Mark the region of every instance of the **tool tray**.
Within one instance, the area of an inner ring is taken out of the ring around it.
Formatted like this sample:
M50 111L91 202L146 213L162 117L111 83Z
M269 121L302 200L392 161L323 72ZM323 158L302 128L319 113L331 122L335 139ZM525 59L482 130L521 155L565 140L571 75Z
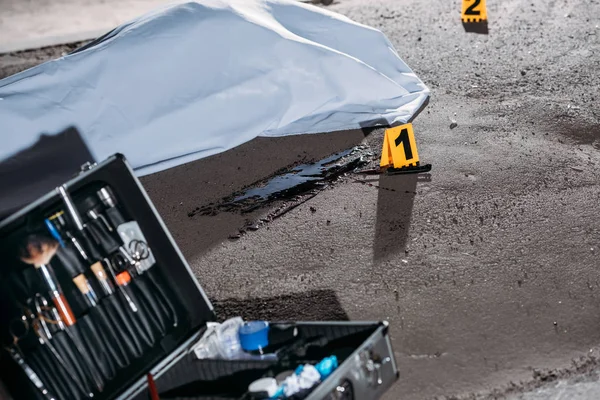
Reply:
M213 307L125 158L118 154L99 164L88 165L72 179L0 222L0 333L4 347L0 357L0 377L14 399L149 399L149 374L162 399L246 399L249 384L262 377L272 377L306 363L315 364L325 357L336 355L339 365L330 376L299 398L318 399L377 399L399 378L385 322L270 322L271 329L284 331L293 328L298 338L319 339L319 344L297 351L291 351L274 360L236 360L198 359L193 350L210 322L217 320Z

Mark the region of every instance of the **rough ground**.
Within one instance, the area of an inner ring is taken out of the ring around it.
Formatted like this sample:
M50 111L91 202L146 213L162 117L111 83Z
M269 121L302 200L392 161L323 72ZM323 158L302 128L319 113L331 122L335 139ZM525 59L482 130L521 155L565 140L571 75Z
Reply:
M597 369L600 338L600 122L600 27L600 1L514 0L488 1L489 35L465 33L460 21L459 2L406 0L368 1L344 0L330 7L358 21L380 29L389 36L400 55L433 90L430 104L414 123L422 161L434 164L430 182L412 177L348 177L265 227L232 241L227 238L250 219L270 213L265 208L249 216L223 212L213 216L187 216L192 210L218 200L299 160L315 160L364 141L379 153L383 132L352 132L273 139L259 139L223 154L142 179L217 310L224 315L242 313L247 317L389 320L401 377L385 399L500 398L554 383L559 378L583 380L584 397L598 396ZM15 72L15 65L60 55L61 49L0 56L0 75ZM566 382L523 398L546 398L558 392ZM373 179L373 187L354 180ZM459 125L450 130L452 119Z
M183 2L184 0L68 0L0 0L0 53L24 49L33 49L52 44L83 40L102 35L113 28L155 8L168 3Z

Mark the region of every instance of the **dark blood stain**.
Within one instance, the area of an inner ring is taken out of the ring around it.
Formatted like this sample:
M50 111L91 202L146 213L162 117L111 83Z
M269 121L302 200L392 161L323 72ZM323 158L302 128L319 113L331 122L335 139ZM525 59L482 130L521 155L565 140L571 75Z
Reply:
M369 163L364 154L365 147L359 146L333 155L314 163L302 164L283 171L267 180L257 182L244 191L235 193L216 204L211 204L201 207L196 207L187 214L191 218L197 215L210 216L216 215L220 212L233 212L248 213L266 206L275 201L284 201L288 200L297 201L299 197L314 194L324 189L344 174L352 171Z

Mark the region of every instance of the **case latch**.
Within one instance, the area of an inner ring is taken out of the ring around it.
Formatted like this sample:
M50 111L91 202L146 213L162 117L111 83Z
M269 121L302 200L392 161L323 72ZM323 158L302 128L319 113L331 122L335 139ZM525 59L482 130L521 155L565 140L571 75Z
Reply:
M380 386L383 382L381 374L381 367L391 361L390 357L382 358L371 350L365 350L360 354L362 369L367 381L370 385L375 386Z
M80 171L82 173L88 171L94 168L97 164L88 161L82 165L81 164Z
M329 396L324 399L328 400L354 400L354 395L352 385L347 379L339 384L336 388Z

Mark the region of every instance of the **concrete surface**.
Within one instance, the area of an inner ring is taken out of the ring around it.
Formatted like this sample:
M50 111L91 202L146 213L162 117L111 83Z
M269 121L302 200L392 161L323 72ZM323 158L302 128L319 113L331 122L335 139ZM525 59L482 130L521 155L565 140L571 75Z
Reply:
M580 375L574 376L568 379L562 379L551 383L535 390L523 393L515 393L508 398L511 400L583 400L600 398L600 388L598 370Z
M144 178L143 182L220 314L242 313L246 317L348 319L388 319L401 377L385 399L528 398L560 398L560 390L583 390L583 398L597 398L598 385L590 376L597 368L600 337L599 265L600 239L600 191L599 56L598 0L511 0L488 3L489 36L465 33L459 17L460 4L445 1L391 0L370 1L344 0L330 7L356 20L383 29L403 58L432 89L431 103L414 123L422 161L434 163L430 181L415 176L377 177L349 176L276 221L233 242L227 237L247 222L270 212L266 208L249 215L222 212L214 216L188 216L189 211L220 199L299 160L317 159L364 141L377 153L381 150L382 130L365 137L360 131L274 139L259 139L226 153ZM61 53L61 48L0 56L0 72L14 71L16 64ZM448 128L453 119L459 126Z
M86 0L75 1L71 0L0 0L0 53L22 50L67 43L95 38L109 31L115 27L155 8L162 5L183 2L183 0L102 0L98 1Z

